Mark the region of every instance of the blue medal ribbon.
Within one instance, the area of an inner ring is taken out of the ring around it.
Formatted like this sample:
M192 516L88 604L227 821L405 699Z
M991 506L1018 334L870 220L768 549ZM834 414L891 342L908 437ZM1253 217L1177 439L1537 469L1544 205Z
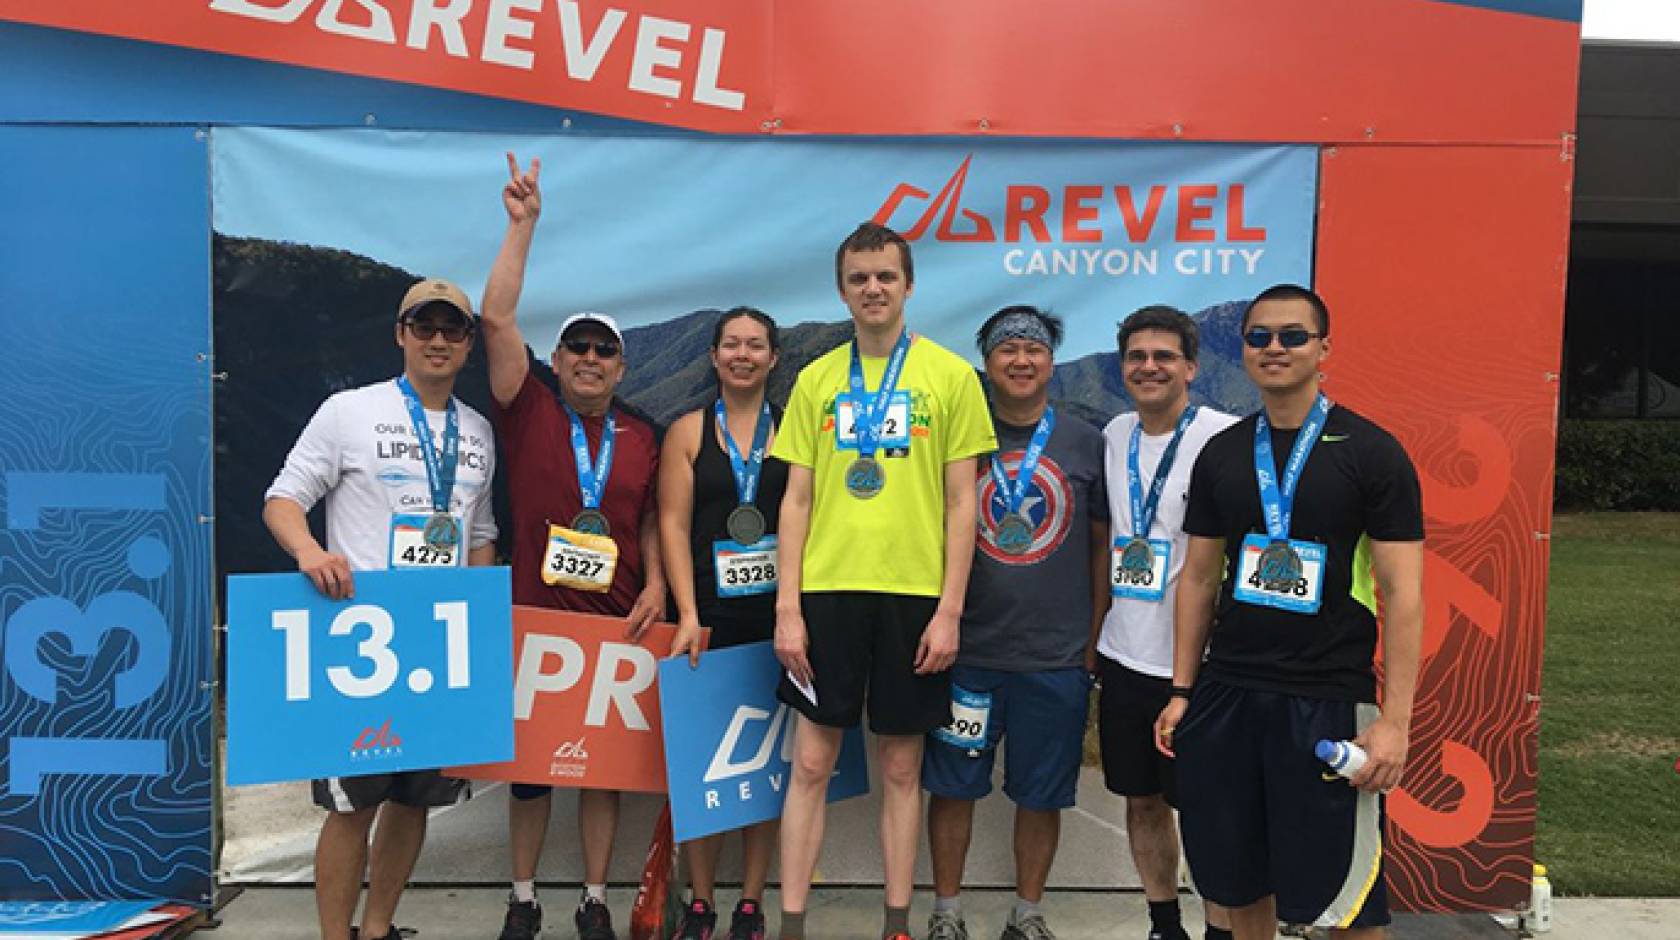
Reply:
M1178 421L1174 433L1161 457L1150 485L1146 499L1142 490L1139 454L1142 431L1141 417L1131 433L1127 459L1130 508L1135 538L1147 539L1157 511L1161 495L1182 439L1198 410L1197 405L1185 408Z
M607 479L610 473L613 457L616 423L609 409L604 421L600 452L592 467L587 438L581 418L571 406L562 402L570 422L572 447L574 454L581 497L584 508L594 510L599 508Z
M418 440L427 474L433 510L438 513L449 513L451 496L457 475L460 439L457 406L453 396L448 400L441 456L433 439L423 406L417 393L406 375L397 379L397 385L402 394Z
M1257 415L1254 451L1257 480L1268 534L1275 543L1287 540L1291 522L1293 501L1300 476L1309 455L1319 438L1331 408L1330 400L1320 392L1299 432L1281 478L1281 490L1271 438L1270 427L1264 408Z
M996 452L990 458L990 469L997 491L1005 500L1006 514L1018 514L1043 451L1051 435L1055 422L1053 408L1047 406L1030 439L1012 481Z
M879 441L881 428L911 343L910 332L906 329L901 334L892 352L883 375L882 381L873 398L866 402L867 393L858 345L855 338L851 346L850 375L850 387L855 416L854 425L858 450L861 457L872 457Z
M761 473L766 444L772 421L772 413L768 401L763 402L749 453L744 460L728 430L725 403L720 397L715 403L714 411L719 432L724 441L735 479L739 503L744 505L753 503Z

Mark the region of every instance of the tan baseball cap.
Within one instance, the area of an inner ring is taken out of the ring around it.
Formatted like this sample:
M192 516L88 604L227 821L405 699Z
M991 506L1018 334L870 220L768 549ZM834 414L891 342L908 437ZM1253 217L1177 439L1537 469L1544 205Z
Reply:
M438 302L447 304L457 309L470 321L476 321L476 317L470 300L462 290L451 282L435 278L427 278L417 282L408 289L399 306L399 319L407 316L426 304Z

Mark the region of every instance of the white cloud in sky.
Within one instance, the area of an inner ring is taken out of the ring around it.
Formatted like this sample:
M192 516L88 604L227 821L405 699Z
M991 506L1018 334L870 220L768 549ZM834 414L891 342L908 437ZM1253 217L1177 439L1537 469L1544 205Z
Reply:
M1680 3L1675 0L1584 0L1582 31L1584 38L1680 42Z

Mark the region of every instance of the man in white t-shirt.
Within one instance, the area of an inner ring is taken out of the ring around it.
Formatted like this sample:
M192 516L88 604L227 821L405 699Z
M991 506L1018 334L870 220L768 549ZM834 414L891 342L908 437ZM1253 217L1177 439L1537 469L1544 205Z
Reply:
M397 378L337 393L327 399L304 429L266 495L263 517L274 537L323 594L336 600L354 596L354 570L493 564L497 532L489 499L495 455L492 427L484 417L452 396L454 382L472 348L477 322L468 298L453 283L427 278L410 287L399 306L394 339L402 351L405 372ZM328 812L317 843L315 862L317 906L322 940L395 940L400 934L390 921L424 839L428 809L465 798L466 784L431 770L315 780L314 801ZM327 547L311 533L306 513L321 499L326 498ZM369 885L360 931L351 926L365 870ZM379 824L369 861L368 837L377 814Z
M1177 895L1179 842L1173 814L1174 788L1171 762L1155 749L1153 727L1162 706L1181 690L1172 689L1174 596L1187 542L1183 527L1192 467L1207 440L1237 420L1212 408L1190 406L1188 384L1196 376L1199 335L1195 320L1173 307L1149 306L1123 321L1117 339L1123 380L1137 410L1115 417L1104 430L1106 478L1114 538L1110 562L1111 606L1101 626L1092 667L1102 682L1099 704L1100 741L1106 786L1126 798L1128 838L1150 907L1150 940L1189 940L1181 924ZM1227 912L1211 904L1207 906L1207 940L1230 940Z

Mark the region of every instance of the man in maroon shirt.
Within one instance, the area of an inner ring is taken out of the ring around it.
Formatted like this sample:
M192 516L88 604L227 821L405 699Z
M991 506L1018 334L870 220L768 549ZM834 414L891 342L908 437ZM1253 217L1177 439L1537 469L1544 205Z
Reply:
M482 299L484 345L512 505L513 537L513 603L626 617L626 636L637 641L650 624L664 617L666 586L660 562L654 501L658 447L653 427L613 405L613 394L626 369L622 336L612 318L597 313L577 313L565 321L551 359L561 389L558 399L531 373L531 357L515 317L536 220L541 210L537 160L523 173L509 153L510 180L502 192L509 225ZM513 890L500 940L531 940L541 929L541 909L535 898L534 881L551 810L552 792L549 787L514 784L509 815ZM585 788L578 793L578 822L585 864L585 892L575 917L580 940L615 940L604 891L619 812L619 793Z

